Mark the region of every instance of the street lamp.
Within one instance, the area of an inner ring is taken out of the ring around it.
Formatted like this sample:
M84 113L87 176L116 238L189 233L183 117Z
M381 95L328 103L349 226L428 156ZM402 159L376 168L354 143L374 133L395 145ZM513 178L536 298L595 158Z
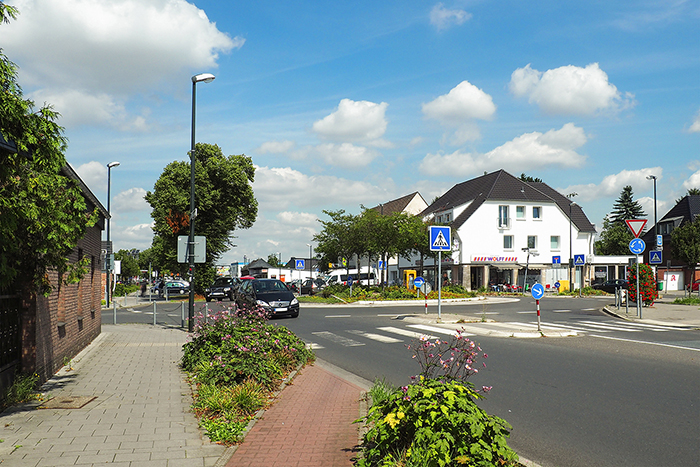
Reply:
M188 325L188 332L194 332L194 248L195 219L196 215L195 200L195 128L196 106L196 83L201 82L207 83L215 80L215 75L208 73L202 73L192 77L192 105L190 162L191 168L190 193L190 229L187 247L188 253L190 288L189 294Z
M570 227L569 231L570 235L570 240L569 244L570 248L569 263L569 291L572 292L573 290L573 267L574 263L573 259L572 246L573 239L572 238L572 208L574 205L578 206L576 202L570 201L569 206L569 215ZM578 194L574 192L567 195L570 200Z
M659 246L658 243L658 237L657 214L657 200L656 187L657 177L654 175L648 175L646 178L649 180L653 180L654 206L654 246L653 250L657 250ZM654 274L655 280L658 280L657 273L657 268L658 267L654 266Z
M522 248L522 251L527 252L526 268L524 282L523 291L523 295L527 289L527 281L529 269L529 258L531 254L534 257L538 256L538 252L532 252L530 251L530 247L529 247Z
M309 248L310 253L309 254L309 278L312 279L313 279L312 274L312 246L311 244L307 244L307 245Z
M108 172L108 182L107 205L108 216L107 223L107 242L109 250L108 253L109 255L113 255L110 240L110 225L111 217L110 210L111 188L111 168L119 166L120 162L115 161L107 164ZM111 278L111 269L113 266L113 261L109 260L114 256L110 256L107 260L108 264L106 275L107 282L106 297L106 304L109 305L110 300Z

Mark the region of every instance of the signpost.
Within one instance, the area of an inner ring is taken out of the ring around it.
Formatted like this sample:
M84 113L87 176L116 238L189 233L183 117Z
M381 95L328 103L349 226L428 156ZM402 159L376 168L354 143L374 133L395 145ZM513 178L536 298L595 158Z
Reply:
M298 270L304 270L305 268L305 260L303 259L296 259L295 262L295 269Z
M417 298L419 298L420 288L421 288L425 285L425 281L423 277L419 276L414 279L414 286L416 287L417 291ZM425 312L427 315L427 295L424 290L425 302Z
M640 238L636 238L629 242L629 250L637 256L636 261L636 300L638 313L637 314L639 319L643 318L642 317L641 302L639 292L639 256L645 251L646 245L644 241Z
M438 251L438 274L437 278L438 284L438 322L441 321L441 298L442 276L441 267L442 259L441 255L442 251L451 251L451 228L448 226L430 226L430 251Z
M544 288L542 284L537 283L532 286L531 291L532 297L536 300L537 312L537 318L538 332L542 333L541 329L540 306L539 301L544 295Z

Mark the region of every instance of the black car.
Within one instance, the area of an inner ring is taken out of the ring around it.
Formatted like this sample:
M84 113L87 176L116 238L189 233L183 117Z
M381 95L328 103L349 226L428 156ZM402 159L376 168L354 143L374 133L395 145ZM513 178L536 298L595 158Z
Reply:
M189 295L190 291L189 285L187 282L180 280L165 280L159 288L158 292L161 297L173 298L174 297Z
M324 288L327 286L326 282L321 279L307 279L301 284L300 291L300 295L313 295L320 292Z
M218 277L212 285L205 289L205 298L207 302L214 300L221 300L227 297L230 301L234 301L235 289L237 284L236 279L228 277Z
M596 290L602 290L606 292L611 294L615 294L617 289L627 289L629 284L628 280L622 279L612 279L614 280L609 280L603 283L593 285L592 288Z
M299 302L292 292L283 281L275 279L252 279L243 282L239 290L238 306L254 304L261 306L273 316L286 316L297 317L299 314Z

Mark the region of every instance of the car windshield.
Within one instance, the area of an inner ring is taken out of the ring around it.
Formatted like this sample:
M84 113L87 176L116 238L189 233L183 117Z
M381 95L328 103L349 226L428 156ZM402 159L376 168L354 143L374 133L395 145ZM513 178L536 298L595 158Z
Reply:
M230 285L231 281L231 279L227 278L217 278L214 283L213 286L221 286Z
M267 280L265 281L256 281L253 283L255 292L287 291L288 289L285 284L280 281L276 280Z

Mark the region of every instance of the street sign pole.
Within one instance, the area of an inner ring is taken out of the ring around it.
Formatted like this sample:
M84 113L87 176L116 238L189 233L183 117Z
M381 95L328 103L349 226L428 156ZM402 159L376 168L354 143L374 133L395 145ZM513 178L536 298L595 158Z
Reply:
M441 291L442 281L441 276L442 278L441 271L441 249L438 253L438 307L438 322L441 322Z
M537 320L538 332L542 333L541 329L541 325L540 308L540 303L539 299L536 300L537 314Z
M639 284L640 280L639 273L639 255L637 255L636 274L636 291L638 318L642 320L642 313L641 306L640 293Z

